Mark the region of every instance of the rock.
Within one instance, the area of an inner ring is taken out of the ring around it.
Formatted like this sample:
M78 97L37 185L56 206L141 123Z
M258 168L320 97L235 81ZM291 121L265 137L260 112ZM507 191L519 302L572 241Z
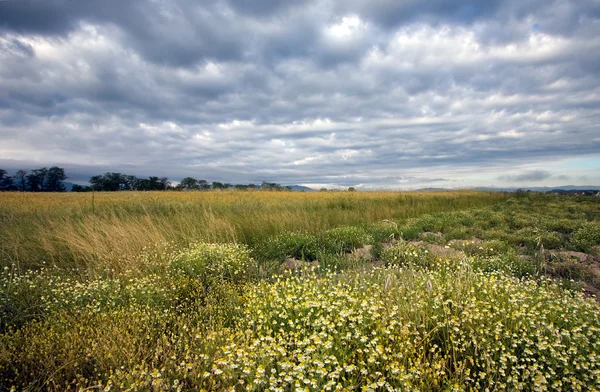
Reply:
M315 260L311 262L305 262L289 257L284 260L284 261L281 265L281 271L297 271L306 268L310 270L314 270L318 269L319 265L319 261Z
M372 245L366 245L361 248L357 248L352 251L352 257L357 261L369 262L372 261L373 257L372 252Z
M282 270L294 271L295 270L302 268L302 267L304 263L300 260L299 260L292 258L286 258L282 264L281 266Z
M444 258L461 258L465 256L464 252L456 249L451 248L448 246L443 246L435 244L425 244L425 248L429 251L429 253L437 257Z
M553 253L560 259L568 261L569 260L575 260L580 262L584 262L588 260L588 258L591 258L591 255L585 254L587 253L572 251L561 251Z
M473 238L466 240L462 240L454 239L449 241L448 245L451 246L466 246L470 244L480 244L484 242L481 239L477 238Z

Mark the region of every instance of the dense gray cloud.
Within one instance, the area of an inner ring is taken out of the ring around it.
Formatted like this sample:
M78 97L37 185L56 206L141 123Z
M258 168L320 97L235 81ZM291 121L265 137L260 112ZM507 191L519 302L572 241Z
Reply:
M321 185L395 187L499 185L528 182L557 185L566 180L600 182L600 4L596 1L402 1L243 1L141 0L133 2L102 1L10 0L0 2L0 166L10 169L40 165L63 165L76 181L106 170L145 175L157 173L175 180L187 176L234 182L270 181Z
M533 171L525 172L520 174L514 175L508 175L500 176L499 179L505 181L518 182L522 182L541 181L549 178L553 175L549 172L544 170L531 170ZM560 179L567 179L563 174Z

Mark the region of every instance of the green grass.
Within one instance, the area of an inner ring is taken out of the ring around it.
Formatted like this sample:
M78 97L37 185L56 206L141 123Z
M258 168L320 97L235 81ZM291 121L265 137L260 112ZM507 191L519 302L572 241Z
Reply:
M65 269L76 269L92 276L111 270L120 272L137 268L136 261L139 254L149 247L172 243L181 248L196 242L242 243L252 246L279 234L289 232L317 234L342 226L361 226L387 219L399 221L429 213L487 206L507 198L504 194L466 191L422 194L418 193L375 192L313 193L215 191L217 192L130 192L83 194L60 194L0 193L0 266L17 266L21 271L52 265Z

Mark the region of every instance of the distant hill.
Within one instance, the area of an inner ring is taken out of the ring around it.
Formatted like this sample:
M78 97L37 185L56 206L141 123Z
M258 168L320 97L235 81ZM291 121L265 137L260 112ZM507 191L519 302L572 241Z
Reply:
M538 192L545 192L562 193L592 191L600 192L600 186L596 185L565 185L567 186L547 187L526 187L528 186L520 187L485 187L465 188L468 189L472 189L484 191L509 192L514 192L519 189L527 191ZM416 190L422 192L447 191L452 189L442 188L421 188L421 189Z
M600 186L596 185L576 185L578 186L570 185L565 186L549 187L527 187L527 186L515 188L516 187L508 188L482 187L478 187L474 189L480 190L499 191L509 192L513 192L519 189L527 191L540 192L546 192L569 191L591 190L600 191Z
M293 190L291 191L316 191L313 189L305 186L297 185L288 185L285 187L289 187Z

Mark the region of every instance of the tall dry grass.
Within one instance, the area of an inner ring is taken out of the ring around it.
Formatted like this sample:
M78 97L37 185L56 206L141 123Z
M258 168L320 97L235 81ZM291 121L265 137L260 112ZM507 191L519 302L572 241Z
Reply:
M399 192L313 193L215 191L211 192L141 192L36 194L28 193L0 193L0 261L3 266L13 265L21 270L53 264L61 268L86 269L91 273L100 270L113 269L119 271L132 267L136 257L146 248L169 242L181 247L195 241L253 243L265 237L285 231L304 231L316 233L341 225L360 225L384 219L399 221L429 213L478 207L492 204L507 197L500 193L465 191L430 193Z

